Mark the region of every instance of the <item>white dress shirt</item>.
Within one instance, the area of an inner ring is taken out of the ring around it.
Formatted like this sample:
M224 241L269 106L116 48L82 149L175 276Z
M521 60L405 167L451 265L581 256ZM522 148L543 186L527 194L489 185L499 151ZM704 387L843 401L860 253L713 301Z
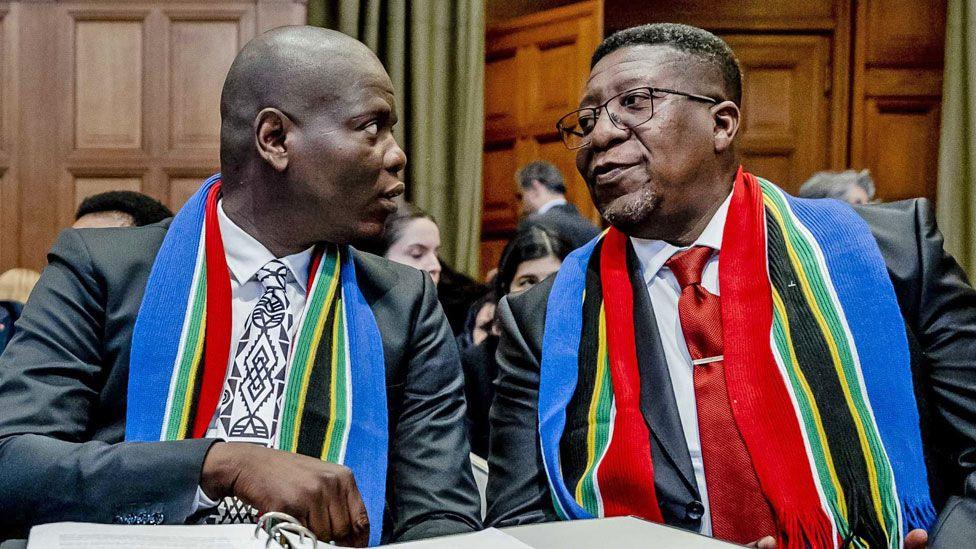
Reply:
M663 348L685 438L704 509L701 531L702 535L711 535L711 521L699 434L692 362L683 333L678 312L678 305L681 289L672 271L664 265L674 254L687 248L679 248L665 242L631 237L636 254L640 261ZM702 233L691 246L707 246L717 251L721 250L723 232L731 197L731 193L711 219ZM714 295L719 295L718 263L720 258L717 252L706 263L702 277L702 286Z
M231 351L235 348L243 333L246 320L264 292L264 286L255 276L259 270L276 257L267 248L233 222L224 212L221 200L218 204L217 214L231 285ZM293 339L305 306L309 271L313 247L301 252L280 258L289 270L285 290L294 321L290 334ZM206 433L206 437L233 440L224 430L217 419L216 410ZM191 514L204 507L212 507L217 504L205 495L202 489L198 488L196 501ZM223 392L228 390L226 380L232 370L235 357L234 352L229 352Z
M544 214L554 207L560 205L564 205L568 203L565 198L557 198L547 202L538 208L536 213L540 215Z

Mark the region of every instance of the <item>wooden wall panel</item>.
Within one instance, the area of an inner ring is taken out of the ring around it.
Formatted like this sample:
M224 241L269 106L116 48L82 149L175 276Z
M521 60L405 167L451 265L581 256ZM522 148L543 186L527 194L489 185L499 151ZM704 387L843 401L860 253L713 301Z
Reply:
M75 148L118 149L139 149L142 145L143 24L139 21L77 20L74 26L74 100Z
M933 99L903 99L869 98L865 103L864 143L879 145L865 147L863 165L868 168L879 187L881 193L886 200L895 200L918 197L935 197L938 165L938 147L932 145L932 138L938 143L941 116L940 101Z
M494 144L485 150L483 157L483 181L490 181L494 184L484 186L482 206L482 233L488 236L504 233L514 227L519 215L518 207L515 201L515 194L516 190L514 176L515 172L518 168L514 141L509 141Z
M5 270L17 265L20 230L19 188L17 175L18 167L16 162L20 141L16 122L19 116L18 87L19 31L18 26L19 6L3 2L0 6L0 270Z
M132 177L76 177L74 180L74 203L75 209L86 198L93 195L109 191L118 190L126 190L138 192L142 190L142 182L140 178Z
M671 0L664 2L642 2L631 0L604 0L605 28L607 34L635 25L658 22L679 22L719 31L739 30L762 31L778 31L825 30L833 28L841 8L835 0Z
M737 141L743 163L747 168L776 182L789 191L794 191L815 172L829 165L827 138L830 130L828 88L828 73L829 39L818 36L779 36L725 35L724 39L730 44L739 59L743 75L743 121ZM767 169L775 168L775 173L759 171L760 166Z
M509 239L506 237L501 238L489 238L482 241L480 259L481 274L486 274L497 268L503 251Z
M164 201L171 210L175 211L184 205L187 200L198 190L201 184L209 174L203 173L196 176L190 176L170 177L168 180L168 193L167 200Z
M241 45L239 21L176 20L171 23L168 40L170 85L169 96L171 129L169 146L173 149L185 149L214 148L219 142L220 115L219 111L220 95L224 77Z
M863 31L863 40L866 46L865 63L873 67L941 67L945 40L946 4L945 0L871 0L864 2Z
M305 23L304 0L72 0L43 2L0 2L0 49L0 172L0 266L41 268L56 234L71 222L78 202L89 194L114 189L141 190L177 209L205 178L219 169L219 93L227 69L239 48L255 34L279 25ZM23 98L12 117L5 112ZM16 28L16 36L9 38L8 29ZM9 28L7 20L18 22Z
M485 84L484 112L485 120L485 131L489 141L514 137L517 124L517 105L511 99L521 93L519 89L519 81L516 71L515 49L495 52L486 59L484 76Z
M924 196L932 200L936 199L937 161L940 136L942 77L946 8L944 0L863 0L855 14L855 40L851 124L851 167L870 169L876 185L878 199L891 200Z
M502 248L516 227L520 208L516 194L515 171L533 160L549 160L560 168L567 183L567 197L586 215L598 218L585 186L574 165L575 154L563 146L556 131L555 124L561 116L577 108L589 68L589 59L600 39L601 11L600 0L592 0L497 23L488 28L486 39L485 98L485 134L483 191L482 260L483 274L494 267Z

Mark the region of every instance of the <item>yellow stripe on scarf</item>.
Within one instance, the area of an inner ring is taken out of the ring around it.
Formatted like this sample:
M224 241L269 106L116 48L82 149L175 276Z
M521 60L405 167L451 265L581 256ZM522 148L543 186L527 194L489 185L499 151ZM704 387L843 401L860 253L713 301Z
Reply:
M319 315L315 328L304 370L295 418L295 423L291 447L293 451L298 448L298 441L310 377L313 368L315 357L321 341L324 324L328 316L327 312ZM340 257L337 255L323 307L329 307L334 297L339 280ZM313 295L311 288L308 295Z
M576 498L579 503L583 501L582 488L585 480L591 473L596 464L596 444L597 414L602 387L607 381L608 368L604 367L608 359L605 309L601 303L599 318L597 361L596 374L593 392L588 413L587 454L587 466L576 487Z
M887 534L886 522L883 511L875 459L868 442L865 427L854 402L850 384L843 367L837 344L817 302L806 272L790 239L787 236L784 240L788 255L799 279L799 285L824 338L828 346L835 370L839 376L845 399L852 417L855 423L859 441L865 457L873 504L881 526L886 529ZM770 198L764 195L763 200L768 210L773 216L784 235L789 235L782 215Z
M785 304L775 287L771 285L773 304L783 323L783 328L790 354L790 365L800 383L807 400L811 403L810 408L817 430L818 436L824 447L824 456L832 483L835 487L838 501L839 511L845 521L848 513L846 498L839 480L829 447L829 442L823 426L822 419L812 391L802 371L799 367L799 362L796 356L791 334L789 320L787 316Z

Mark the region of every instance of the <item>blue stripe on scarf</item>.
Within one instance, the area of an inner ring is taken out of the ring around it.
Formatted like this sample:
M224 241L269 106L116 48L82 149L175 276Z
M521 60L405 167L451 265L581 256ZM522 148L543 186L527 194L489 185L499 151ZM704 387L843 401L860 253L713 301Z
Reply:
M221 176L217 173L206 180L201 187L179 211L173 219L153 264L133 331L130 356L125 440L130 441L161 441L163 420L181 337L205 214L207 196L211 187Z
M374 315L358 287L351 249L347 248L342 254L341 279L347 323L351 379L351 420L344 462L352 471L366 507L370 525L370 546L377 545L381 542L387 475L388 443L388 425L385 364L380 334Z
M903 523L906 532L916 528L929 529L936 517L930 498L924 458L905 327L895 293L882 255L868 225L847 205L835 200L819 200L799 199L786 195L786 200L795 214L814 236L823 251L831 278L855 342L868 395L885 450L892 467L899 500L903 508Z
M572 493L565 484L561 470L559 451L560 441L565 428L567 406L576 388L578 375L578 355L583 319L582 310L587 266L594 249L602 235L568 255L557 274L548 299L543 341L543 350L538 395L539 431L543 460L557 513L564 519L594 518L591 514L577 503Z

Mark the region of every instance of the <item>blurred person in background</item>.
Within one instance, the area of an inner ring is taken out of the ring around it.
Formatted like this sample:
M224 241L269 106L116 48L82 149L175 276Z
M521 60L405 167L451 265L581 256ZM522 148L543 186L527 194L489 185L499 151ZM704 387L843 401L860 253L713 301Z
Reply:
M447 265L438 255L441 244L439 227L433 217L415 205L405 201L398 204L398 210L386 220L381 238L359 244L363 249L390 260L427 272L437 286L438 296L455 336L463 332L467 313L473 302L483 296L489 289L487 285L478 283Z
M567 241L571 244L572 249L579 247L591 240L599 234L599 229L589 220L584 217L575 206L566 200L566 189L563 175L555 165L544 161L534 161L524 166L517 172L516 177L524 217L518 229L530 224L542 225L550 233Z
M570 243L549 232L544 226L528 224L521 227L503 251L494 283L493 293L496 299L486 303L477 312L474 336L482 340L462 350L462 363L465 380L465 392L468 404L469 434L473 453L486 458L488 450L488 414L494 394L493 382L497 371L495 356L500 336L494 322L494 303L506 294L524 292L560 269L563 260L573 249ZM491 322L487 321L487 311L492 313ZM482 324L476 324L479 318Z
M15 332L15 324L33 288L40 276L38 272L29 269L15 268L7 271L0 275L0 353L5 348L7 343L13 336Z
M111 191L90 196L83 200L75 214L75 221L71 228L98 228L143 226L153 224L173 216L172 212L164 205L156 199L142 193L131 191Z
M875 192L875 185L868 170L864 169L860 171L848 170L837 172L825 171L817 172L800 187L797 196L803 198L832 198L856 205L869 203L874 200Z

